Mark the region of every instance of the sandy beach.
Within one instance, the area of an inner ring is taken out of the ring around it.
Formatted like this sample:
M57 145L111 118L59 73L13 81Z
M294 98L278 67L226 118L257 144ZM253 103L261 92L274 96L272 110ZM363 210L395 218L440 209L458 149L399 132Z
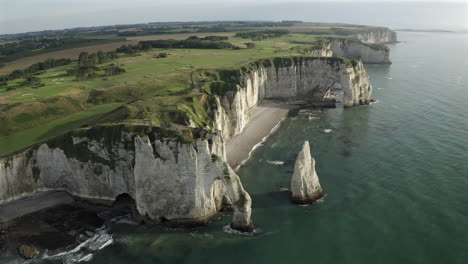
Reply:
M287 114L288 114L289 110L294 108L296 106L282 103L267 103L256 108L252 114L252 118L242 132L231 139L226 145L226 150L227 160L230 166L236 171L242 164L244 162L249 159L250 154L257 144L261 143L272 131Z

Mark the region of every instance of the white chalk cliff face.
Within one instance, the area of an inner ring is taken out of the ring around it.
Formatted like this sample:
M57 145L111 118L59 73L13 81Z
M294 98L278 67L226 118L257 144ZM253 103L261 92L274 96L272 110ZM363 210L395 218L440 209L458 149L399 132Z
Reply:
M362 32L354 34L353 36L365 43L372 44L385 44L396 43L397 41L397 37L396 32L389 30L391 29L385 28L375 28L377 29L373 29L366 32Z
M223 208L234 208L233 227L247 231L252 230L250 213L251 198L243 188L239 178L225 161L224 143L220 135L208 134L192 143L188 143L177 140L150 140L151 132L147 135L122 132L120 136L112 139L113 145L106 145L105 140L91 139L85 136L77 137L71 135L73 141L63 143L68 144L64 148L42 144L37 148L0 160L0 204L42 191L51 190L64 190L79 197L114 201L119 194L127 193L132 197L140 214L155 222L163 220L179 224L204 224Z
M292 194L292 202L300 204L310 204L323 197L324 193L320 184L318 176L315 170L315 159L311 157L310 150L310 146L308 141L305 141L301 150L296 160L294 169L294 173L291 180L291 185L290 189Z
M379 47L375 45L374 46L362 43L355 41L344 39L332 39L330 42L330 48L332 51L333 56L338 57L344 57L344 58L360 60L364 63L373 64L391 64L390 56L390 52L388 48L384 46Z
M371 101L372 86L369 81L368 75L361 61L353 65L345 63L340 59L332 58L313 58L308 60L303 60L293 65L281 67L260 67L250 72L243 78L235 91L229 91L223 96L217 97L214 118L214 127L222 132L223 138L227 141L233 136L241 132L250 120L250 113L263 99L294 100L306 101L313 104L322 105L327 102L334 105L334 100L342 98L342 102L345 107L367 104Z
M242 231L251 231L253 227L251 219L251 198L244 189L239 178L226 162L224 142L242 131L250 120L250 113L263 99L304 100L311 103L331 102L340 95L345 106L350 106L369 103L372 90L367 74L361 62L345 60L338 58L293 58L288 65L283 59L274 66L260 64L243 75L234 89L222 95L213 95L211 108L213 132L199 132L188 141L176 132L161 128L131 125L108 125L76 130L20 153L0 159L0 204L45 190L64 190L79 197L114 201L119 194L129 194L134 200L138 211L146 220L155 222L166 221L177 224L204 224L220 210L230 208L234 209L232 227Z

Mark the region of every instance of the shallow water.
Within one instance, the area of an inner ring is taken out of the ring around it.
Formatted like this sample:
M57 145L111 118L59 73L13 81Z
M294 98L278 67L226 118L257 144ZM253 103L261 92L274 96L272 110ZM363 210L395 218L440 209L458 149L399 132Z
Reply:
M316 112L317 119L290 118L260 147L254 152L252 157L238 172L253 201L253 217L258 233L252 237L225 233L222 228L229 224L231 215L225 214L205 228L189 230L173 230L159 227L153 228L121 224L112 227L114 244L92 254L91 263L289 263L468 263L468 105L468 35L447 33L399 33L399 39L407 43L391 45L393 65L366 65L374 88L373 97L379 101L371 105L344 109L330 109ZM313 155L317 161L317 171L326 194L324 200L307 207L291 205L287 191L296 156L304 140L310 140Z

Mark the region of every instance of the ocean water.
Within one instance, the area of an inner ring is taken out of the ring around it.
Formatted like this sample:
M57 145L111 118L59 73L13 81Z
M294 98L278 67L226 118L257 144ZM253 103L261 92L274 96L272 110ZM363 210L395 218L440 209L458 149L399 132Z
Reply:
M253 219L258 232L252 237L226 232L225 227L230 223L231 214L225 213L206 227L189 230L182 230L119 224L111 227L113 244L92 253L82 252L89 263L230 263L234 264L261 263L450 263L468 263L468 34L398 32L399 40L405 43L391 45L393 65L366 65L374 88L373 97L378 101L372 105L343 109L314 110L314 118L293 117L284 121L279 129L260 147L254 152L252 157L238 172L246 189L253 198ZM304 140L309 140L317 165L316 169L326 194L323 200L310 206L298 206L290 203L288 192L283 188L288 188L296 156Z

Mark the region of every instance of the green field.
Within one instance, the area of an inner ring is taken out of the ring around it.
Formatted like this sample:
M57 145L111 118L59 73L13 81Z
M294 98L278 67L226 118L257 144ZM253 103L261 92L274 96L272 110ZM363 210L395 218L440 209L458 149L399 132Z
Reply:
M125 40L125 38L114 37L110 37L106 38L101 36L98 38L88 38L84 37L80 38L66 38L67 41L63 41L63 44L52 47L36 48L35 49L19 50L15 51L15 53L7 55L1 55L2 49L7 49L3 46L7 44L0 43L0 63L4 63L9 62L23 58L52 52L81 47L87 46L91 46L100 44L104 44L121 41Z
M59 134L84 125L112 121L147 121L154 125L167 126L172 125L167 120L182 112L191 111L193 99L200 95L200 91L191 86L191 73L201 69L214 69L238 67L256 59L273 57L305 55L304 50L316 47L324 37L333 37L333 35L315 35L309 32L289 33L281 37L265 39L258 41L234 37L230 37L228 41L239 49L154 49L140 52L134 56L120 54L118 59L96 66L103 67L112 63L118 65L127 72L119 75L105 76L101 70L96 78L78 82L74 76L67 76L66 70L75 67L77 62L41 72L34 76L41 79L45 86L37 88L26 87L21 84L25 79L10 80L7 85L0 88L0 155L4 155ZM155 58L158 53L168 53L168 58ZM255 44L255 48L246 48L247 41ZM349 27L350 32L354 32L359 27Z

